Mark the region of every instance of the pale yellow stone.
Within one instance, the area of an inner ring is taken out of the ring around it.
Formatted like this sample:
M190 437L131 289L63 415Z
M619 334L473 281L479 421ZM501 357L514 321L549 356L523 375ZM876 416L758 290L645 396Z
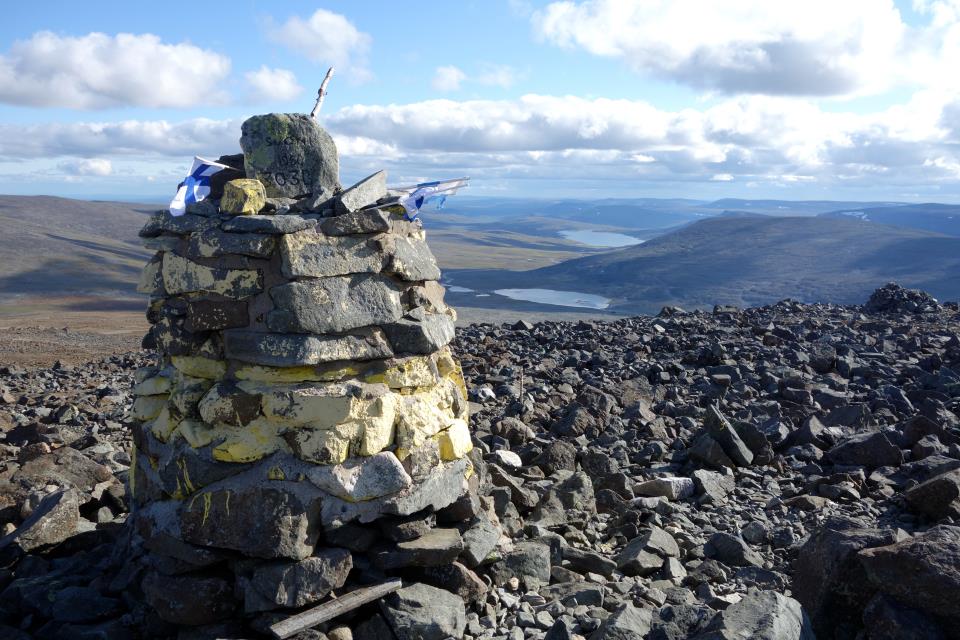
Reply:
M464 416L457 416L466 419L468 393L463 374L461 364L452 356L449 347L443 347L445 348L436 354L438 371L442 377L451 381L455 384L461 395Z
M193 448L200 448L208 445L212 443L214 439L214 430L204 423L196 420L183 420L179 425L176 432Z
M280 436L276 425L262 419L253 422L242 428L218 428L213 430L213 435L215 439L223 436L225 440L212 449L213 459L224 462L252 462L263 458L278 451L288 451L289 449L285 440Z
M318 428L329 428L350 418L356 401L353 397L326 387L304 387L296 389L276 389L263 392L262 401L263 416L291 426L308 425Z
M137 397L132 406L131 413L131 417L136 420L143 421L148 421L157 417L166 406L168 401L168 394L162 394L160 395L149 395Z
M227 366L226 362L218 360L197 356L172 356L171 360L174 367L182 373L186 375L198 378L203 378L211 380L219 380L225 375Z
M397 404L400 398L394 394L389 394L375 400L369 405L366 418L359 421L363 428L363 435L358 455L365 456L370 456L380 452L392 445L395 437L396 429L395 425Z
M149 425L149 429L154 436L161 442L167 442L171 435L178 426L180 421L171 416L168 407L165 405L161 412Z
M467 423L462 420L454 420L446 430L440 432L437 437L440 450L441 459L445 461L455 460L461 458L472 450L473 446Z
M452 408L452 394L456 393L451 382L446 381L426 390L400 397L397 409L397 419L396 442L401 449L410 450L421 446L425 440L434 436L457 418Z
M171 382L169 377L164 375L155 375L143 380L134 386L132 393L137 396L150 396L169 393L171 388Z
M389 393L389 389L383 385L360 384L282 385L272 385L242 381L237 386L250 393L259 393L262 397L261 409L265 417L288 426L297 426L304 425L316 428L329 428L337 424L365 416L370 403L376 398Z
M314 429L310 428L298 429L289 433L288 437L295 455L304 460L318 464L339 464L345 461L359 445L364 430L358 423L344 423L329 429Z
M168 294L174 295L192 292L211 292L237 299L248 297L262 291L262 275L259 271L250 269L217 269L205 266L171 253L165 253L162 262L162 273L164 286Z

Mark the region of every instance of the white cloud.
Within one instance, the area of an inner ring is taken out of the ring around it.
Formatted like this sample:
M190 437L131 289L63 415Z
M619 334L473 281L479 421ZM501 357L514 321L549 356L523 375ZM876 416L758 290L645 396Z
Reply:
M345 16L323 9L319 9L306 19L296 16L291 17L281 25L269 24L268 35L271 40L300 54L316 64L335 66L338 74L353 82L364 82L373 78L368 66L367 58L372 40L370 35L357 29Z
M410 104L354 105L326 115L325 124L338 144L345 173L358 177L386 167L394 180L401 175L472 175L480 185L506 180L564 181L570 184L589 182L597 189L646 189L653 185L720 185L724 183L826 190L851 186L864 189L918 188L960 190L960 99L945 93L921 92L907 103L867 114L827 110L811 102L782 97L740 96L700 109L666 110L635 100L529 95L513 100L431 100ZM159 175L147 159L156 158L156 167L187 161L191 154L210 156L237 152L241 119L221 121L199 119L180 122L140 121L38 125L0 125L0 162L42 158L142 160L145 175Z
M449 92L459 90L461 84L466 78L466 74L456 66L450 65L437 67L432 81L432 86L436 91Z
M61 162L57 167L64 173L71 176L108 176L112 174L113 170L111 161L107 159L96 158L78 160Z
M531 16L536 36L561 47L578 48L594 55L622 59L635 69L702 89L736 93L758 93L788 95L845 95L882 90L911 70L909 56L912 39L893 0L807 0L803 2L772 2L765 0L590 0L578 1L553 2Z
M97 158L107 156L166 156L183 158L195 154L205 156L239 152L240 119L230 120L214 120L201 118L179 122L131 120L112 122L72 123L51 123L26 125L0 124L0 159L29 159L67 156L85 158Z
M518 75L515 69L507 65L501 65L483 64L480 72L476 79L481 84L489 86L497 86L503 88L508 88L514 85L518 79Z
M274 102L290 100L300 95L304 88L298 83L295 75L292 71L276 68L270 68L263 64L258 70L245 73L245 79L249 88L248 98L254 102Z
M93 109L126 106L159 107L186 107L198 104L222 102L225 98L218 88L230 71L230 60L225 56L187 43L166 44L153 34L120 34L112 36L97 32L77 37L62 36L49 32L37 32L28 40L15 42L6 54L0 55L0 102L24 106Z

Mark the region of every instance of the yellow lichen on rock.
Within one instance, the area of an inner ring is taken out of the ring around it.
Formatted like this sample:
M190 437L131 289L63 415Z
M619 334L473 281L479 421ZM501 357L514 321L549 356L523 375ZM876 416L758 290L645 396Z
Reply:
M217 428L212 430L213 439L224 438L222 442L213 448L212 453L213 458L218 461L243 463L256 461L278 451L289 451L287 443L280 435L276 425L261 419L239 429L227 427Z
M179 424L180 420L171 415L168 406L164 406L157 417L152 420L147 427L154 436L161 442L167 442L171 435Z
M266 205L266 193L263 185L259 180L247 178L231 180L224 185L224 192L220 202L220 213L240 215L255 215Z
M391 363L382 371L368 375L363 380L373 383L382 383L393 389L421 387L435 385L439 378L437 367L433 360L427 356L412 356Z
M360 375L365 367L360 364L351 364L335 363L331 365L289 367L274 367L254 365L239 366L234 373L234 377L238 380L279 384L293 384L303 382L333 382Z
M343 385L303 386L278 385L274 386L242 382L237 385L246 392L262 394L261 409L264 417L288 426L308 425L317 428L330 428L353 417L354 406L357 401Z
M205 266L172 253L165 253L162 262L162 272L164 287L168 294L173 295L194 292L216 293L230 298L241 299L262 292L262 274L256 269L222 269Z
M339 464L343 462L359 447L363 432L363 427L357 423L344 423L328 429L303 428L289 431L286 436L291 448L298 457L306 461L324 465Z
M397 414L396 442L398 447L407 451L420 447L427 439L431 438L458 418L452 409L451 390L448 385L440 384L423 391L398 397Z
M197 356L172 356L171 361L173 365L177 370L186 375L198 378L203 378L213 380L218 380L224 377L227 366L226 362L219 360Z

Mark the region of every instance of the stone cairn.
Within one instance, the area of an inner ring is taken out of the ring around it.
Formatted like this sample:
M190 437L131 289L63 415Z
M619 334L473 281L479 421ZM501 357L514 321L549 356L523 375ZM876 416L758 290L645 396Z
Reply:
M150 295L148 319L153 324L143 344L157 352L157 366L137 371L133 468L129 487L136 507L131 534L147 568L142 584L145 599L162 621L179 625L202 625L224 620L275 619L349 588L397 576L462 592L465 581L484 584L457 559L465 553L462 534L481 511L471 453L467 395L460 367L447 345L454 336L455 312L444 304L440 273L418 220L406 220L381 171L343 191L338 182L338 152L330 136L306 115L271 114L249 118L242 126L242 155L219 158L232 168L215 175L208 199L188 206L185 216L157 213L140 232L146 246L158 251L143 272L139 291ZM416 583L419 594L438 601L452 594ZM452 624L462 630L463 603Z

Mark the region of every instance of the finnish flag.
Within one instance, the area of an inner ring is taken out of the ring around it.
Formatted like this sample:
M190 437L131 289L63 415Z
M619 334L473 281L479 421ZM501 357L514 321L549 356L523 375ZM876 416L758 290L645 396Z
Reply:
M210 177L229 166L195 156L190 174L178 185L178 190L169 207L170 215L177 216L183 215L188 204L202 201L210 194Z
M403 187L391 187L390 191L400 194L399 203L405 210L405 217L411 221L416 218L421 207L427 202L434 200L439 200L438 208L442 208L447 196L456 194L459 189L467 186L469 179L465 177L440 181L427 182Z

